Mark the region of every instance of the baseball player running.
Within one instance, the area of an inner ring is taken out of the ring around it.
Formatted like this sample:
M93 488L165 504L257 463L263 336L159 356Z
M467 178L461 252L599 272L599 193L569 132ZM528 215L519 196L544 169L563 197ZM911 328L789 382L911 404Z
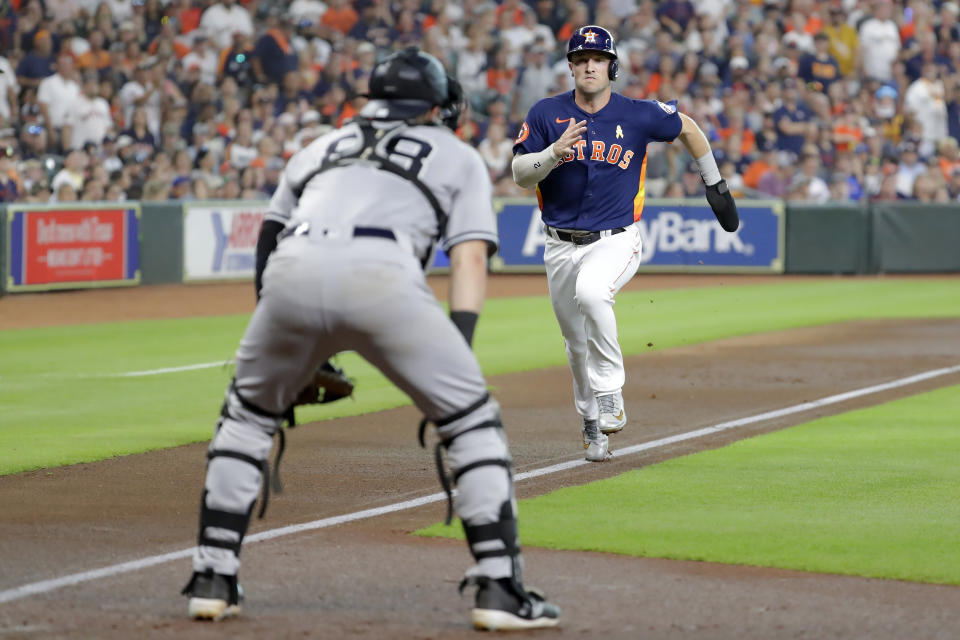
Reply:
M199 619L218 619L240 612L239 555L255 501L267 474L266 460L282 417L317 367L333 353L352 349L375 365L413 400L436 429L452 470L452 478L441 477L445 487L456 484L455 506L475 561L459 586L477 586L471 620L477 629L522 629L556 626L560 610L523 586L511 461L497 402L490 395L470 344L485 295L487 260L498 244L488 173L478 153L453 135L440 121L455 126L463 95L435 57L408 47L375 66L370 79L370 101L352 123L319 138L291 158L270 203L271 219L287 221L262 275L262 295L238 348L235 380L227 389L220 419L210 447L200 510L199 542L193 558L193 574L183 593L189 596L189 616ZM439 242L451 259L450 318L425 282L424 270Z
M740 226L736 206L714 159L708 140L693 120L678 111L675 103L630 99L611 91L611 84L618 74L618 60L613 37L606 29L593 25L578 28L569 40L567 58L576 88L571 92L539 100L528 113L515 142L512 169L515 182L526 189L535 185L547 235L544 258L551 300L565 343L573 378L575 407L582 420L582 435L587 461L603 461L610 455L608 435L620 431L627 423L622 394L625 376L614 311L615 295L634 275L640 263L641 237L635 222L640 219L644 203L645 151L649 141L672 141L679 138L696 160L706 187L706 197L722 228L730 233Z

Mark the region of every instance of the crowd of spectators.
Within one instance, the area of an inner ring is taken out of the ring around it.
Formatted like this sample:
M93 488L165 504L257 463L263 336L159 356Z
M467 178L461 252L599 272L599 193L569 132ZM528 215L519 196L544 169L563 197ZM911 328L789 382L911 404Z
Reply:
M529 195L511 180L512 141L527 110L540 98L573 89L564 53L568 37L578 25L599 24L616 35L622 72L613 89L633 98L673 100L706 131L730 188L742 195L818 202L909 199L927 202L952 202L960 198L960 20L957 0L364 0L8 0L0 4L0 201L50 202L144 200L264 199L271 195L287 157L318 136L352 118L364 104L369 74L377 60L404 46L417 45L437 56L462 83L470 99L457 135L479 149L499 196ZM696 197L704 192L696 167L682 146L653 143L647 148L647 194L654 197Z

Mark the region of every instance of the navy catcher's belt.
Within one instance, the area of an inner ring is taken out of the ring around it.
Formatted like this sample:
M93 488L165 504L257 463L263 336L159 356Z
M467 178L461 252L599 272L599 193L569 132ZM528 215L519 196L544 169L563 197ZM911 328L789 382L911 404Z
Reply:
M379 237L391 240L396 241L396 237L394 233L391 229L374 227L355 227L353 233L354 237L362 236L373 237Z
M569 242L581 246L592 244L602 238L618 234L627 231L625 227L616 228L608 231L566 231L547 226L545 227L550 236L558 240Z
M393 231L387 228L371 227L354 227L352 236L357 237L363 236L368 237L378 237L396 241L396 237ZM290 236L297 236L310 235L311 232L310 223L304 222L292 227L285 228L277 235L278 241Z

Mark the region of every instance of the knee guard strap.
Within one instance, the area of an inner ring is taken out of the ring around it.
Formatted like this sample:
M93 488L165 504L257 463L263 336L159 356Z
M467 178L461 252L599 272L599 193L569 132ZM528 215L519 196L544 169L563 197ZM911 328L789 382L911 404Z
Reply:
M258 519L263 519L268 505L271 482L276 493L282 493L282 484L279 477L279 462L285 447L285 437L282 431L279 431L279 446L272 475L269 460L258 460L253 457L243 453L226 450L212 450L207 453L208 460L218 457L225 457L244 461L259 469L263 477L261 495L261 507L258 513Z
M222 548L233 551L235 555L239 556L242 542L248 528L253 508L253 503L246 513L233 513L207 507L207 497L208 491L204 490L201 501L199 534L198 539L198 546L204 546ZM235 541L221 540L207 536L206 531L208 527L225 529L236 533L239 538Z
M283 492L283 486L279 473L280 464L285 448L285 433L280 422L276 431L278 438L278 447L274 462L272 475L268 460L257 460L250 456L239 452L216 450L208 453L208 460L216 456L230 457L245 461L261 469L263 477L263 486L261 508L258 514L258 519L263 519L267 508L270 488L278 494ZM271 413L250 402L238 393L235 378L230 384L229 391L240 403L244 408L253 413L266 417L281 420L286 420L289 427L296 427L293 405L281 414ZM216 426L218 430L224 418L238 419L230 413L229 400L224 400L221 409L221 419Z
M513 513L510 501L505 501L501 508L499 520L492 523L474 525L463 522L463 528L471 553L476 560L493 557L516 557L520 552L518 537L517 521Z
M482 397L470 406L442 419L434 421L435 426L439 428L462 418L472 413L487 403L490 399L489 393L485 393ZM420 423L418 433L418 439L422 447L426 448L425 439L425 432L427 424L432 421L425 418Z
M453 514L453 508L452 489L457 480L465 473L476 468L484 466L501 466L507 470L508 475L512 475L512 461L503 459L481 459L468 464L456 470L452 477L445 473L443 461L443 449L448 447L458 437L470 432L485 428L494 428L503 429L502 424L498 421L487 421L466 429L444 441L438 442L435 448L434 456L439 479L447 498L447 510L445 518L445 525L451 525Z
M464 434L487 428L504 429L497 412L494 419L481 421L477 424L458 430L451 435L443 433L440 429L462 419L479 410L492 401L489 393L485 393L478 400L465 408L441 419L434 421L441 438L435 447L434 456L439 479L447 498L447 511L445 519L445 525L451 524L453 513L452 486L465 472L483 466L492 465L504 467L510 476L512 468L512 461L505 459L488 459L476 460L456 470L452 478L445 473L443 461L443 449L448 448L453 441ZM425 437L425 429L430 420L424 417L419 426L418 438L422 447L426 448Z

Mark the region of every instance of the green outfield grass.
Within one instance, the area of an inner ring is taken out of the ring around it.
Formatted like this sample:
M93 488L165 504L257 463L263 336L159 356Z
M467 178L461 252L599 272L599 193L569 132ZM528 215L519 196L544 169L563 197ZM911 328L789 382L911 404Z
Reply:
M739 564L960 585L960 502L957 498L960 476L957 454L960 449L960 385L736 442L723 448L678 458L585 486L568 488L519 503L521 543L557 549L612 552L628 555ZM418 533L462 538L461 527L438 524Z
M247 315L162 320L0 331L0 474L86 461L209 439L232 368L226 365L197 370L138 377L116 377L124 373L229 361L246 324ZM953 279L839 279L814 282L777 278L763 284L621 293L616 300L622 347L627 355L727 337L863 318L960 316L960 299ZM487 376L566 364L562 341L547 296L488 300L477 330L476 351ZM355 354L342 354L337 360L358 383L355 398L298 412L300 421L320 420L375 411L408 403L409 399Z

